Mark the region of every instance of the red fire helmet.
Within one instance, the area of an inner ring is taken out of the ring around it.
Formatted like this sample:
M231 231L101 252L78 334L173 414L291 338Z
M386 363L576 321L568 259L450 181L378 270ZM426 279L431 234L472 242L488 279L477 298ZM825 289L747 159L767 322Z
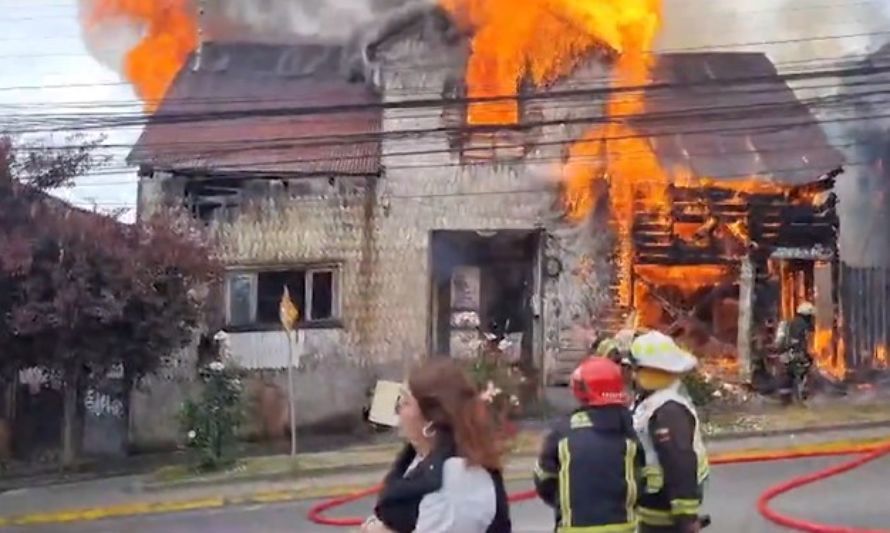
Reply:
M592 406L623 405L627 403L627 395L625 391L625 385L621 367L616 363L607 358L594 356L583 361L575 370L571 376L571 387L575 396L582 404Z

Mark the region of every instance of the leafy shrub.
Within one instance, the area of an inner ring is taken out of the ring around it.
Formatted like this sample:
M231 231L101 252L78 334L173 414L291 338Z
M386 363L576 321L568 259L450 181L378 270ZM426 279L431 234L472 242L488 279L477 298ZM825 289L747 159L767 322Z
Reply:
M244 418L242 398L241 370L234 366L228 366L219 361L213 361L199 372L204 387L197 401L187 400L183 406L180 415L181 426L187 437L187 446L196 453L197 468L201 470L211 470L218 469L230 463L234 458L234 451L237 442L236 433Z
M694 404L698 407L704 408L710 405L714 400L717 389L710 379L698 372L692 372L684 377L683 383Z

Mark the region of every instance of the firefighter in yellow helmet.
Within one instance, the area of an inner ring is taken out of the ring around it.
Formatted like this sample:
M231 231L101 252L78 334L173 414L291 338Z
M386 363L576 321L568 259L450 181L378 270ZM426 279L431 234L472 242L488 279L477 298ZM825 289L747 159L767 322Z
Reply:
M609 359L616 363L620 363L621 359L621 356L618 345L614 339L610 338L606 338L598 343L594 354L599 357L604 357Z
M634 407L634 426L645 453L645 488L640 495L638 512L642 533L696 533L708 524L709 519L700 517L700 508L703 498L704 483L708 476L709 470L707 454L703 444L699 419L695 407L682 386L681 378L697 366L697 358L682 349L668 336L653 330L636 338L631 345L631 354L635 368L635 381L638 392Z
M777 333L776 344L780 351L779 359L780 365L780 382L779 395L783 403L787 405L795 401L802 402L806 399L806 392L809 374L814 363L813 358L809 351L810 341L815 329L815 308L811 302L802 302L798 307L792 320L780 323Z
M634 329L624 329L617 332L614 337L608 337L600 341L596 346L595 355L601 357L607 358L620 365L628 390L633 390L632 375L632 359L630 353L631 345L637 333Z

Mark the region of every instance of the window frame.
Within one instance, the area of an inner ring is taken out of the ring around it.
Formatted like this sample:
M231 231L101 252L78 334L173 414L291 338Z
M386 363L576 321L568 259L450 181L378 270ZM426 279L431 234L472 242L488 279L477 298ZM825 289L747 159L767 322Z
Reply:
M342 272L340 263L326 263L275 265L259 267L239 266L226 268L224 279L224 298L226 330L235 332L242 331L270 331L282 329L280 323L257 323L259 276L264 273L304 272L304 304L307 309L300 309L299 327L307 329L316 328L342 328L341 314L342 310L340 277ZM250 323L236 325L232 324L232 280L239 276L247 276L250 280ZM315 320L312 316L312 299L315 274L331 272L331 317Z

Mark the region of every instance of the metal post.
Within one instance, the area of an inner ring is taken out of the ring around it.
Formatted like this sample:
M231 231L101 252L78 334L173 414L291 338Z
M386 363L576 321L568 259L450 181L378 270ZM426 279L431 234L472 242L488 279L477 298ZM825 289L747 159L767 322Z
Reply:
M288 401L290 425L291 449L290 453L292 457L296 455L296 418L295 414L296 408L295 402L294 379L293 371L294 367L294 362L293 343L290 334L292 330L297 335L295 326L299 317L299 311L294 305L290 297L287 285L284 285L279 311L281 323L287 340L288 356L287 367L288 389Z
M887 348L887 298L889 295L887 293L887 267L883 266L881 268L881 290L880 294L881 302L881 344L885 351Z
M293 346L296 341L296 333L293 343L291 339L290 331L285 330L288 347L288 366L287 370L288 382L288 400L289 410L290 432L290 453L291 457L296 456L297 449L296 432L296 419L295 412L296 408L295 401L295 392L293 368L294 368L294 354Z

